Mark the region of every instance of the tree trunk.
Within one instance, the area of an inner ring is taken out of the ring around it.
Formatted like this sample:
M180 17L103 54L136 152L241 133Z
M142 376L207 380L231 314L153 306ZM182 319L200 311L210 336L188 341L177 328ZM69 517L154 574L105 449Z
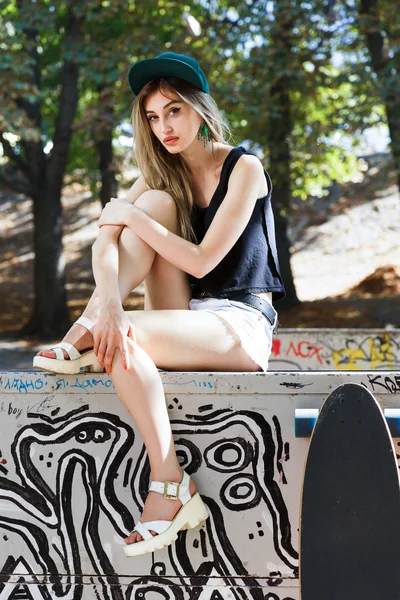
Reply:
M389 100L386 106L386 111L391 141L391 147L397 179L397 184L400 190L400 90L396 97L393 93L393 98Z
M285 2L275 3L275 26L271 30L270 43L276 54L276 71L270 73L271 84L268 102L270 106L267 137L270 154L271 170L274 188L273 197L276 226L277 246L282 276L286 291L286 296L279 304L280 308L287 309L299 304L290 263L290 242L287 232L291 201L290 175L291 167L291 156L289 142L292 131L292 125L289 94L290 82L283 69L283 65L290 65L291 55L291 42L289 38L292 26L290 19L290 6L285 8Z
M281 273L284 282L286 293L286 297L279 301L279 309L289 309L299 304L300 302L297 296L293 275L291 268L291 251L290 253L291 243L288 234L288 219L275 211L275 224L277 243L277 248L279 257ZM274 200L278 197L282 198L285 194L285 190L280 189L279 186L275 186L273 195Z
M118 183L116 178L113 157L112 134L112 129L109 129L104 133L104 137L96 145L99 156L99 166L101 177L101 185L100 198L103 208L107 202L109 202L111 197L117 197L118 191Z
M111 86L102 85L97 88L99 99L97 107L97 118L94 127L93 136L95 140L99 159L99 167L101 179L101 184L100 199L103 207L109 202L111 197L117 197L118 189L118 184L115 173L114 157L112 140L114 123L113 90Z
M62 252L62 216L60 196L53 195L49 189L43 189L39 195L34 198L34 249L35 253L34 278L35 299L33 312L28 322L22 329L22 334L38 336L43 339L54 339L64 335L70 324L67 306L67 299L65 289L65 264Z
M379 8L377 0L360 0L360 9L361 25L365 32L366 42L370 56L372 66L380 82L382 100L385 106L388 125L391 141L392 151L396 172L398 185L400 189L400 90L396 89L393 80L393 75L391 71L396 67L397 77L400 70L400 52L395 48L396 40L393 40L394 44L394 55L391 59L386 57L384 47L384 39L382 33L383 26L380 20L379 12Z
M78 78L79 70L78 63L72 58L64 60L61 78L61 90L51 158L38 182L38 192L34 194L34 243L35 257L34 280L35 300L33 313L28 322L22 329L22 334L39 336L44 339L50 339L62 336L70 325L65 288L65 263L62 253L62 218L61 195L65 170L67 165L69 148L72 136L72 127L78 100ZM83 17L76 17L72 6L70 4L66 30L66 44L73 44L79 36ZM31 156L32 169L37 164Z
M291 131L290 110L288 93L284 86L277 84L271 90L271 102L274 107L280 107L272 112L270 116L268 137L270 154L270 161L273 180L273 200L276 225L276 231L277 247L281 271L286 291L286 297L280 301L279 306L285 310L299 303L295 287L291 264L290 240L288 236L288 216L290 212L291 200L290 177L290 150L288 142Z

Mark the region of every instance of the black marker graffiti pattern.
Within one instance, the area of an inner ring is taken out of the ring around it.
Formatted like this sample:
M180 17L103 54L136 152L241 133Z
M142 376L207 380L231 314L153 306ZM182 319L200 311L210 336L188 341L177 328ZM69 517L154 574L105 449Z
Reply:
M297 554L292 545L291 524L280 486L287 483L283 464L289 460L289 444L283 440L279 420L274 416L270 425L260 413L250 411L214 410L212 404L204 404L196 414L182 414L182 419L171 420L179 461L189 474L199 473L199 481L215 477L215 493L202 495L211 516L202 528L181 532L177 542L162 555L168 557L167 562L158 562L155 554L147 577L121 578L117 564L122 554L122 539L133 527L143 508L149 484L150 474L148 459L141 440L137 440L133 428L114 414L102 412L93 413L84 405L62 416L56 406L51 417L33 410L27 415L33 422L20 428L15 436L7 460L4 446L0 455L0 530L4 559L0 584L0 600L49 599L77 600L89 598L109 600L148 599L156 598L201 600L208 582L218 578L222 585L213 588L212 598L223 600L227 595L236 600L294 600L277 591L284 580L279 571L271 570L266 583L276 590L265 595L265 586L245 567L248 560L240 544L234 542L235 514L252 524L252 532L245 534L248 544L268 540L276 555L275 562L282 564L293 577L297 576ZM23 556L15 556L14 548L25 548ZM176 399L171 405L175 410L183 405ZM262 514L268 514L269 528L265 523Z

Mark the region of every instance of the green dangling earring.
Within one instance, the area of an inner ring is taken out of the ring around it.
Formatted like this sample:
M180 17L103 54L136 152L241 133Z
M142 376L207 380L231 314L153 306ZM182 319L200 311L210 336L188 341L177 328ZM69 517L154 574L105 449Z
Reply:
M198 140L202 139L204 143L204 147L206 147L207 143L212 140L211 139L211 134L206 124L204 122L200 128L197 138Z

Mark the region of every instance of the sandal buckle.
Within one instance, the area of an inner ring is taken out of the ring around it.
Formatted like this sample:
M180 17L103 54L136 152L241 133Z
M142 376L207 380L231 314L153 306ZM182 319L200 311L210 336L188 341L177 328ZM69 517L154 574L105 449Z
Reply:
M180 484L178 483L166 481L164 484L163 497L166 499L173 499L178 500L179 498ZM171 485L175 487L177 492L173 493L169 493L168 490L168 486Z

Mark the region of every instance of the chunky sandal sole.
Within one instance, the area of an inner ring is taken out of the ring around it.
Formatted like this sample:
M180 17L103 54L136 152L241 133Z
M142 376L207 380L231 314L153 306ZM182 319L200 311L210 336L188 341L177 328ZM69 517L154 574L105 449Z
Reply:
M61 374L79 374L83 369L90 372L104 372L104 368L100 366L96 358L93 350L84 353L77 359L62 360L40 356L35 356L33 360L33 367L43 370Z
M194 528L207 519L209 515L200 495L196 492L186 504L182 506L175 516L167 530L160 534L155 535L151 539L129 544L124 547L124 552L127 557L131 557L155 551L163 548L171 544L177 539L179 531Z

